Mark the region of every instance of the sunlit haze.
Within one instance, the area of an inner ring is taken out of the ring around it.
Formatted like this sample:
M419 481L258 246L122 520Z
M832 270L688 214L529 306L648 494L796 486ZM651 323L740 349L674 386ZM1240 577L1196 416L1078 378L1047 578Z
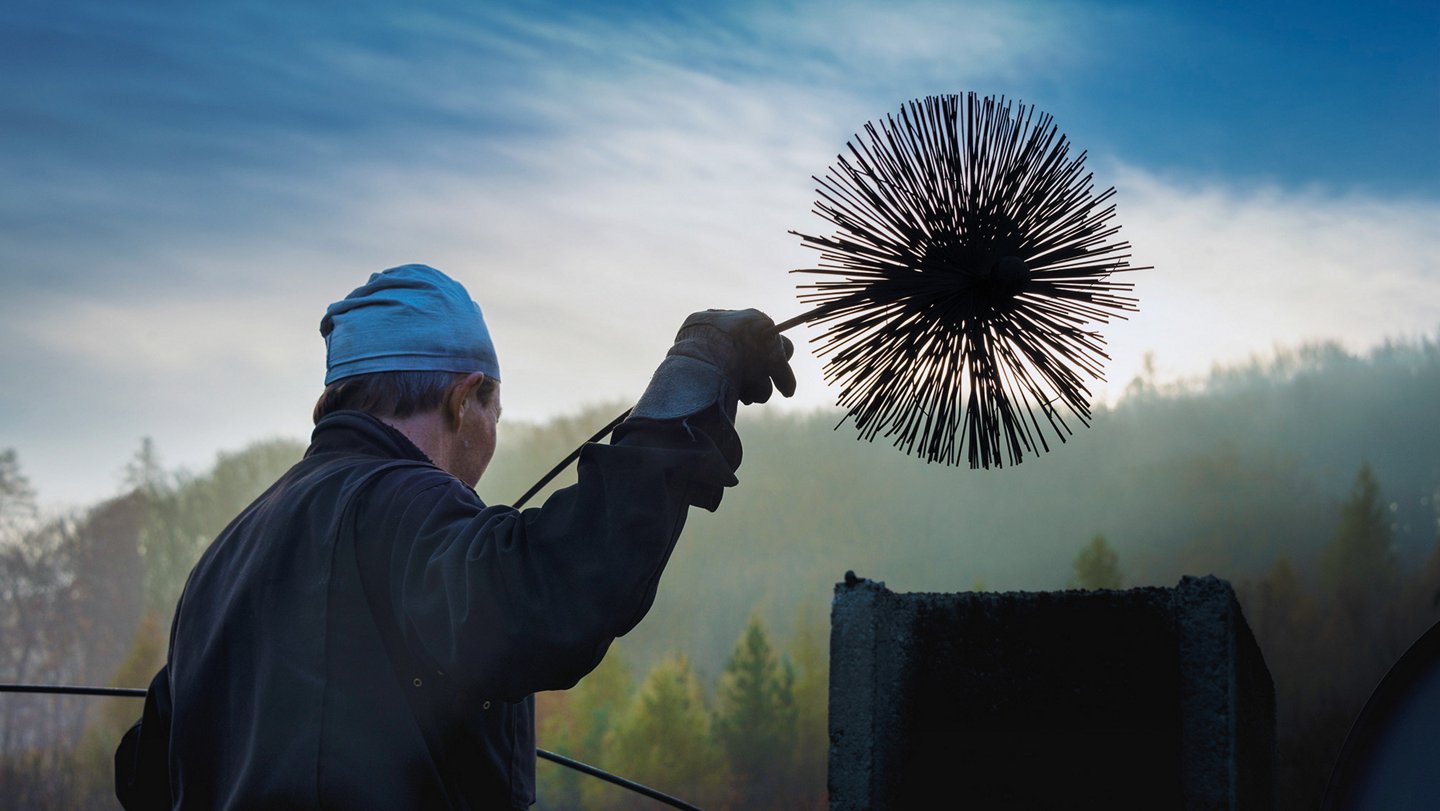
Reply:
M1354 351L1440 328L1440 8L1433 4L1078 3L642 3L562 4L310 4L13 3L0 41L0 449L15 448L42 506L82 505L118 493L125 464L148 435L167 464L202 469L219 453L268 437L306 438L325 365L318 324L325 307L380 269L412 261L434 265L463 282L483 307L501 358L506 420L538 421L602 401L634 400L687 312L708 307L760 307L780 321L801 311L790 270L815 261L790 232L826 228L811 211L815 181L862 127L922 95L973 92L1018 100L1053 115L1103 187L1115 186L1121 236L1133 244L1138 315L1102 328L1114 358L1095 397L1116 398L1147 361L1162 380L1198 378L1212 367L1312 341L1333 340ZM762 408L816 408L833 400L799 329L796 398Z

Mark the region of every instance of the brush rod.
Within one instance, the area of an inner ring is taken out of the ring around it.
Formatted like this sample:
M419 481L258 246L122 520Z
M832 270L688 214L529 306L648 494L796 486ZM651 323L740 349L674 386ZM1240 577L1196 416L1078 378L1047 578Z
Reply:
M590 437L557 464L511 505L516 509L520 509L535 495L578 458L586 445L600 441L609 434L630 415L632 409L627 409ZM838 308L835 302L828 302L776 325L777 333L784 332L796 326L824 316Z

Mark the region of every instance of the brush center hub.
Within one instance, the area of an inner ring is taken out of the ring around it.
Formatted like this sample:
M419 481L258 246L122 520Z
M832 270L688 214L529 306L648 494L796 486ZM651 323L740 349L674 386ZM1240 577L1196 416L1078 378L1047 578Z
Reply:
M1007 298L1021 294L1027 289L1031 276L1030 270L1025 262L1018 257L1011 255L998 258L991 264L984 276L985 286L991 294L998 297Z

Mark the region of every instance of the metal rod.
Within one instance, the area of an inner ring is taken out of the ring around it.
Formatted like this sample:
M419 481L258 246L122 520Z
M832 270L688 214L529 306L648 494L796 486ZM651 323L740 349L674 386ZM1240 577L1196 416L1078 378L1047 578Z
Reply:
M633 791L674 807L691 811L702 811L698 807L646 786L612 774L584 763L537 747L537 756ZM147 690L140 688L99 687L95 686L0 683L0 693L53 694L145 698Z
M32 684L0 684L0 692L64 694L71 695L88 695L122 697L133 697L144 698L147 690L140 688L127 688L84 686Z
M590 775L641 794L676 808L685 809L689 811L702 811L698 807L653 789L561 755L537 749L537 754L541 757Z
M514 509L520 509L538 492L577 459L586 445L599 441L608 435L631 414L631 409L627 409L590 437L558 463L511 505ZM782 332L832 311L836 307L832 302L821 305L781 323L776 326L777 333Z
M515 509L519 509L533 496L561 472L580 455L585 445L599 441L616 428L631 412L631 408L626 410L576 448L532 486L512 505Z

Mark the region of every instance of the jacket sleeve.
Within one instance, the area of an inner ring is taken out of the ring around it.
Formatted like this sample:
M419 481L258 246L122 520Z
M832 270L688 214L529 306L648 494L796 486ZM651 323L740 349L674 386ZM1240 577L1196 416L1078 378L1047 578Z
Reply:
M381 554L389 577L388 592L405 643L421 664L471 694L514 702L536 691L569 688L598 664L611 642L637 625L654 602L659 580L692 505L715 510L724 487L733 486L741 452L729 414L718 409L683 420L636 420L621 424L611 445L588 444L577 459L578 483L555 493L537 508L486 507L469 488L436 470L400 475L382 483L362 510L357 530L362 558Z
M162 668L153 679L147 691L142 716L123 736L114 757L116 798L126 811L148 811L172 808L169 781L169 744L171 709L168 668Z

